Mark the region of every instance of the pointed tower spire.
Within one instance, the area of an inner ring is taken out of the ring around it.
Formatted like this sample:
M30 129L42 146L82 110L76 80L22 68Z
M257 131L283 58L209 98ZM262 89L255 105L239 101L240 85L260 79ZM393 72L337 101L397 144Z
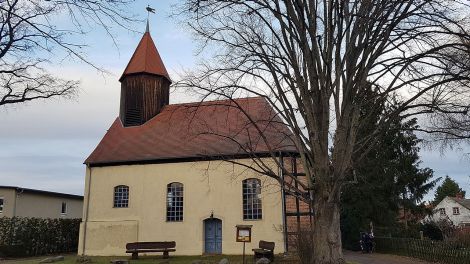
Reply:
M143 124L158 114L164 106L169 104L169 88L171 80L156 47L150 35L149 28L149 23L147 19L146 33L145 32L120 79L121 85L121 94L120 117L121 121L124 126L138 126Z
M147 19L146 28L145 33L149 33L149 19Z
M121 80L127 75L139 73L145 73L162 76L167 78L171 83L171 80L162 60L151 36L150 32L146 31L143 36L130 60L122 75L120 79Z

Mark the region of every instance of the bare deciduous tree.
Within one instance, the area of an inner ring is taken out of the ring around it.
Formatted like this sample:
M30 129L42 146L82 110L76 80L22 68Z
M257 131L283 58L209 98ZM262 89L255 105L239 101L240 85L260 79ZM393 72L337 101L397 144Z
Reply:
M97 66L87 59L83 51L86 45L78 40L78 36L86 37L87 31L96 26L100 26L112 37L112 26L127 27L134 19L125 8L132 0L77 1L73 0L2 0L0 6L0 106L10 104L20 103L43 98L60 97L70 97L74 95L78 86L78 82L59 78L48 72L45 67L51 57L57 61L57 54L76 59L100 70Z
M420 130L431 135L431 138L440 142L442 147L457 145L463 142L467 142L470 143L470 103L467 102L466 107L462 107L461 111L454 112L454 105L450 104L440 108L439 111L433 111L430 116L429 120L426 125L426 129ZM467 47L457 50L452 50L447 54L450 59L449 68L458 69L462 75L469 76L470 74L470 44L467 40L463 39ZM456 83L451 84L458 87L464 87L465 83L456 82Z
M208 55L213 54L213 60L202 61L200 69L190 72L176 85L200 92L204 98L233 98L249 95L264 96L293 133L292 141L298 150L305 172L309 180L307 188L312 188L315 219L313 246L315 264L344 263L341 247L340 226L340 205L341 187L349 182L354 170L353 160L358 162L375 143L376 136L383 132L392 120L444 113L462 117L467 114L470 91L469 87L470 73L458 56L448 55L468 52L470 8L465 2L450 0L367 1L251 0L242 1L234 0L187 0L180 10ZM360 118L360 108L372 101L387 105L371 134L358 139L357 130L367 125L368 118ZM261 158L252 156L254 161L252 169L263 172L270 177L279 177L260 163Z

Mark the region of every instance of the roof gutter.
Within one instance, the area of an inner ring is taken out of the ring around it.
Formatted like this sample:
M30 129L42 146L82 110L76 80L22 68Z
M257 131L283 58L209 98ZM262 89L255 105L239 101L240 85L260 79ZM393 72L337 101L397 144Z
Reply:
M155 159L119 161L88 162L86 161L84 162L87 166L94 167L119 166L124 165L140 165L151 164L174 163L192 162L201 161L226 160L244 159L256 157L259 158L272 157L271 152L260 152L258 153L254 153L238 154L228 155L206 156L199 156L177 157L172 157ZM295 151L279 151L274 154L274 157L287 156L299 156L300 154Z

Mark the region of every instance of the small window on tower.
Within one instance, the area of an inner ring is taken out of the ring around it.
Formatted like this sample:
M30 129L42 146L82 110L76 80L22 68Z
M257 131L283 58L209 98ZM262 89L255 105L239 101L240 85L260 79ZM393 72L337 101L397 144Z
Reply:
M0 213L2 213L4 208L4 198L2 197L0 197Z
M460 215L460 212L458 207L453 207L453 215Z
M62 202L61 207L61 214L63 215L67 214L67 206L66 202Z

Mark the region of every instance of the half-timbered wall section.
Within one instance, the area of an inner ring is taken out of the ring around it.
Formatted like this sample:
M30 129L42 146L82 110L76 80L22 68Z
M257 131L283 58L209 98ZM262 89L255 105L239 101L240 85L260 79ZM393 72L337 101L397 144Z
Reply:
M300 231L305 232L311 232L313 229L313 210L311 204L305 201L313 194L308 189L308 180L305 174L300 161L299 158L293 157L283 157L282 160L284 168L284 173L283 175L285 183L284 193L285 225L286 247L288 251L295 250L295 245L297 236ZM307 199L299 198L303 196ZM307 188L302 187L303 184Z

